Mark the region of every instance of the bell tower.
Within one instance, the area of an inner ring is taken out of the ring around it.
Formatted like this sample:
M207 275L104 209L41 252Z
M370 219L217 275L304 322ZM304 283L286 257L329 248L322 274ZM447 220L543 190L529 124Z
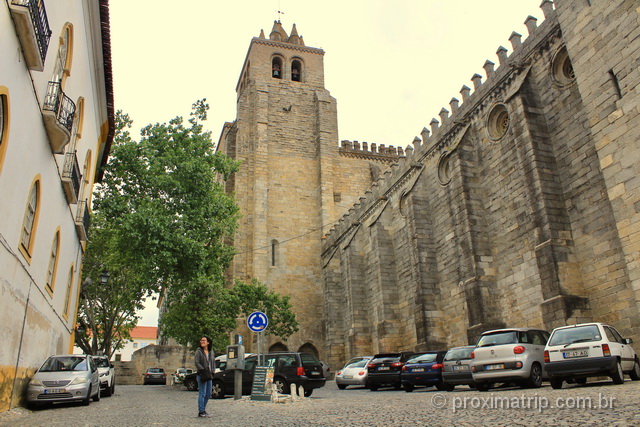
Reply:
M258 279L279 294L289 295L301 329L286 341L271 336L267 345L283 344L291 351L305 350L322 356L324 335L324 299L321 276L321 241L324 227L333 223L337 215L334 199L334 164L338 156L337 102L324 87L324 50L306 46L294 23L290 36L276 20L267 39L263 31L251 41L236 88L237 96L237 116L234 122L225 124L217 149L242 162L240 169L227 184L228 190L234 192L242 215L234 242L237 252L229 274L242 280Z

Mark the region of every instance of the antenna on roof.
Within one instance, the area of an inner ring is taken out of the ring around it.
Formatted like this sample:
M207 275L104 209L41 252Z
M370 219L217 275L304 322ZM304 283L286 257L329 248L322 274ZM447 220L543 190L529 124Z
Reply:
M280 9L281 9L280 3L281 4L280 0L278 2L278 8L277 12L278 16L278 22L280 22L280 15L284 15L284 11L283 13Z

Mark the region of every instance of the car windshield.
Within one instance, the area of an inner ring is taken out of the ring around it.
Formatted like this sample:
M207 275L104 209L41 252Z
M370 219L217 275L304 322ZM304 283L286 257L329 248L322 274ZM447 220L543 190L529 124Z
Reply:
M437 353L428 353L426 354L420 354L414 355L409 358L406 363L408 364L417 363L426 363L435 362L437 357Z
M106 358L94 358L94 362L95 361L97 366L100 367L107 367L107 369L110 365L109 360Z
M42 372L49 372L72 371L88 371L88 366L86 357L64 356L59 356L57 357L50 357L42 366L39 371Z
M470 355L474 348L470 347L471 348L465 348L453 349L449 350L445 356L444 361L453 361L465 359L470 359Z
M499 345L507 344L511 344L518 343L516 331L501 331L487 334L481 336L477 344L477 347L483 347Z
M369 360L370 359L359 359L357 360L351 361L346 364L344 368L356 368L365 367L367 364Z
M566 345L579 342L600 341L602 338L597 325L586 325L571 328L559 329L553 332L548 345L552 346L559 345Z

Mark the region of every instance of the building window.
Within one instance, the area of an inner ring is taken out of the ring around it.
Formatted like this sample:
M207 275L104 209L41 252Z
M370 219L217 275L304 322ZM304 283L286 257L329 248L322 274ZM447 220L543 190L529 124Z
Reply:
M37 225L39 210L40 188L40 182L37 178L32 185L27 204L23 221L20 243L20 250L30 263L32 250L35 238L35 233Z
M8 143L9 115L8 92L7 88L3 86L0 86L0 173L2 170L2 168L4 157Z
M510 120L509 114L505 105L503 104L496 104L491 110L488 117L487 122L487 128L490 139L497 140L501 138L505 135L507 131L509 126Z
M444 153L441 157L438 166L438 177L440 184L444 186L448 185L451 181L451 158L450 153Z
M273 78L282 79L282 59L278 57L274 57L272 61L272 76Z
M552 61L552 76L556 83L561 86L567 86L572 84L575 80L575 74L566 47L563 47L557 51Z
M136 349L138 348L138 343L134 342L133 344L133 348Z
M45 283L46 289L52 296L54 290L56 273L57 267L58 257L60 242L60 234L59 230L55 233L52 245L50 255L49 263L47 271Z
M73 280L74 267L72 265L69 271L68 279L67 281L65 298L63 315L67 319L70 311L71 303L71 299Z
M302 81L302 66L300 61L295 59L292 63L291 68L291 80L299 82Z
M54 82L61 82L69 75L70 71L71 55L70 55L72 43L72 28L70 23L65 26L61 37L52 80Z
M279 253L278 255L279 249L279 242L276 240L272 240L271 243L271 266L275 267L278 263Z

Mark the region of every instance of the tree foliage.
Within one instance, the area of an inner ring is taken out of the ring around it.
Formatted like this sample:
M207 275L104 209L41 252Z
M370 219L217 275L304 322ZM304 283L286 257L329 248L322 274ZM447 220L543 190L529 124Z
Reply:
M164 335L174 337L182 344L191 344L204 333L215 337L218 351L228 343L228 334L236 325L236 318L251 309L266 309L274 320L270 330L283 337L289 336L298 326L287 299L268 291L266 287L256 282L249 284L239 282L231 289L224 288L224 274L234 254L233 247L227 244L236 230L239 210L232 196L225 193L224 182L238 169L239 163L215 151L210 132L203 132L201 121L206 120L208 105L202 100L196 102L187 124L178 116L167 123L148 125L142 129L140 142L133 140L129 131L132 125L131 118L119 110L116 114L114 139L102 181L94 193L92 223L84 273L85 283L81 295L76 342L85 352L94 354L99 350L109 355L125 341L137 321L135 313L144 297L157 292L166 296L166 308L161 325ZM103 270L109 271L110 277L108 286L101 286L97 278Z
M232 288L226 288L218 283L206 283L194 284L189 288L170 289L166 302L168 310L162 317L162 329L165 334L174 338L182 345L193 347L197 346L197 339L206 334L212 338L216 352L224 352L229 342L230 333L236 328L238 319L245 318L254 311L266 312L270 318L267 333L278 336L285 339L298 330L298 323L292 310L289 297L280 295L269 290L266 286L255 279L248 283L237 280Z

